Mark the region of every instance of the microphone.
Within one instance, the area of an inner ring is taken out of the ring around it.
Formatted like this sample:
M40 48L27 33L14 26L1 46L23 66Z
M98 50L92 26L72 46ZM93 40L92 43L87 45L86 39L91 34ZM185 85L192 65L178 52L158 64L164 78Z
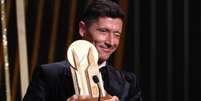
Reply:
M95 75L92 77L94 82L97 84L99 93L98 100L99 101L100 101L101 95L101 90L99 84L99 77L98 79L97 75Z

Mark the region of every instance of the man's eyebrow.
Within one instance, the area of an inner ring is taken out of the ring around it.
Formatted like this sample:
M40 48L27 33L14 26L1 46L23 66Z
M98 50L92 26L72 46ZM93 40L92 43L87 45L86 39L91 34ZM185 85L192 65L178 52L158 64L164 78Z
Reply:
M110 31L109 29L104 27L99 27L101 28L97 28L97 30L101 30Z

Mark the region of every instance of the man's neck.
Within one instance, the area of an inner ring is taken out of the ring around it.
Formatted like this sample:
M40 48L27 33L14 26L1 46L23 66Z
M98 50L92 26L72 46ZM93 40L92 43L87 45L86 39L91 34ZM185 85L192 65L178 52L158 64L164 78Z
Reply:
M100 68L106 66L106 61L104 61L98 65L99 67Z

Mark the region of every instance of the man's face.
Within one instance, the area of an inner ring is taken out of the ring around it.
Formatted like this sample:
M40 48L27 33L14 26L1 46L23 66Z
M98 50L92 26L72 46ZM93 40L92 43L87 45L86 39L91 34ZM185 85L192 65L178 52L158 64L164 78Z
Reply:
M99 63L101 63L109 58L110 55L117 49L119 44L120 38L122 31L123 23L121 19L119 18L101 17L100 16L99 20L92 22L88 27L84 22L80 22L80 35L85 39L93 43L97 49L97 50L99 54Z

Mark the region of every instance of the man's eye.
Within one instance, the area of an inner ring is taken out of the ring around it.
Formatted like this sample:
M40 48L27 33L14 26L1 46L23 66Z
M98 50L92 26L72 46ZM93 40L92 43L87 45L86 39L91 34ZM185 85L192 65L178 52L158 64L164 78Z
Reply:
M101 32L107 32L107 30L105 29L97 29Z
M120 37L121 35L121 33L117 32L116 32L113 34L117 37Z

